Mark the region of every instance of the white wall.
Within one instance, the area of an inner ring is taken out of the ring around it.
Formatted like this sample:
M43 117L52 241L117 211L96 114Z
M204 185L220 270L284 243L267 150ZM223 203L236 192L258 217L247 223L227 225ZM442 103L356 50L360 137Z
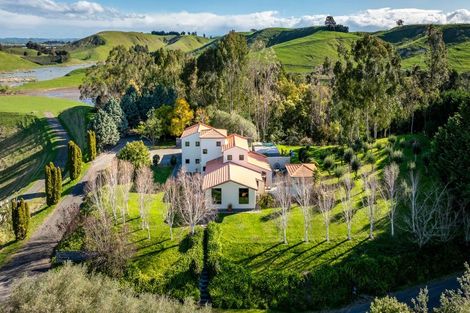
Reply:
M222 147L225 143L225 139L222 138L218 139L210 139L202 138L201 141L201 145L200 149L201 153L201 169L206 166L206 163L211 160L216 159L222 156L222 150L221 152ZM203 149L207 149L208 154L202 154L203 150ZM221 142L221 146L217 146L216 144L218 141Z
M200 172L202 168L201 164L197 165L195 159L201 159L201 147L196 147L196 141L200 141L199 138L199 133L196 133L189 136L182 138L181 146L182 152L182 166L189 172ZM185 141L190 143L189 147L186 147ZM190 164L186 164L186 159L190 160Z
M229 182L213 187L214 188L222 188L222 204L218 205L213 205L218 209L227 209L230 203L234 210L239 209L254 209L256 206L256 190L252 189L249 189L249 204L239 204L239 188L248 188L233 182ZM206 192L209 197L211 197L211 189L208 189Z
M247 157L248 151L238 147L233 147L223 152L224 158L224 163L228 161L227 157L228 155L232 155L232 162L241 164L245 162L247 159ZM244 155L244 161L239 161L239 155Z

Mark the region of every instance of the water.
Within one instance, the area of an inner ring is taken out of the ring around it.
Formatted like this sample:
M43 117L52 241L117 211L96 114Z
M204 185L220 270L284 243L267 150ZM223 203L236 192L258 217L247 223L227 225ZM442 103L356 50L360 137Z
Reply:
M0 73L0 84L8 85L12 87L21 85L29 81L39 81L50 80L56 78L62 77L72 71L77 69L86 68L91 66L94 64L79 64L81 65L61 66L48 66L27 70L23 70L12 72Z

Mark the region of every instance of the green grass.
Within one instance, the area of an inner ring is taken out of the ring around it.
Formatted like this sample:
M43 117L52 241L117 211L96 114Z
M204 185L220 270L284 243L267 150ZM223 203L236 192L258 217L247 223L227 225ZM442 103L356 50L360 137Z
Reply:
M127 48L136 45L148 46L149 51L155 51L161 48L178 49L187 52L198 48L204 45L210 41L209 39L195 36L182 36L177 38L174 36L160 36L147 33L131 32L107 31L95 34L105 41L104 45L95 46L90 43L92 37L85 38L78 42L76 46L69 47L72 58L84 61L102 61L106 59L110 51L115 47L119 45L122 45Z
M32 115L15 113L11 113L2 112L0 116L0 145L2 148L0 151L0 199L9 195L26 186L41 173L42 169L46 163L53 159L55 154L52 136L49 129L47 121Z
M334 62L338 59L337 48L340 43L346 46L350 46L353 41L360 37L351 33L345 33L325 31L320 31L311 35L296 39L272 46L280 61L288 72L302 72L300 73L310 72L317 66L321 65L326 57L329 57L332 62Z
M69 135L76 144L77 142L83 153L86 149L87 145L87 126L90 122L93 108L90 106L81 105L83 106L76 106L65 110L60 113L58 117L64 127L67 131Z
M173 171L173 167L167 166L161 166L155 167L154 165L153 169L154 173L154 181L160 184L164 184Z
M22 85L14 89L21 91L28 90L49 90L63 88L78 88L81 83L85 77L86 69L78 69L73 71L62 77L57 78L49 80L41 81L29 82Z
M0 72L5 72L19 70L27 69L31 69L37 67L38 67L38 65L34 63L24 59L16 54L12 54L0 51Z
M14 96L0 96L0 112L9 112L30 114L35 115L42 116L42 112L50 112L57 116L61 112L67 109L77 106L82 106L83 103L76 101L64 99L44 97L30 96L12 95Z

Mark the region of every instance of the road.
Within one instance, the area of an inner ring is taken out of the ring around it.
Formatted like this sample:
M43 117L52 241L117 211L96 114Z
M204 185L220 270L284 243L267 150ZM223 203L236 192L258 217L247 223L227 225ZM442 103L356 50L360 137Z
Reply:
M70 138L65 130L62 126L57 118L50 112L45 112L44 114L51 130L51 135L55 138L56 142L55 144L56 156L54 160L54 164L64 169L66 165L67 161L67 145ZM45 183L43 178L37 180L20 196L29 201L34 199L41 198L45 198Z
M411 299L415 299L421 289L427 287L428 291L429 300L428 304L430 309L437 307L440 303L440 295L446 290L458 289L459 285L457 280L457 276L452 275L438 280L432 281L426 284L415 286L398 292L390 293L390 295L395 297L402 302L412 305ZM344 308L337 310L332 311L329 313L360 313L367 312L370 308L371 300L360 303L356 303Z
M14 280L25 275L29 276L46 271L51 268L51 256L53 255L54 249L63 236L64 228L57 226L65 224L68 219L76 215L83 200L83 195L84 187L89 179L105 168L115 156L117 151L126 143L123 141L109 152L101 154L91 165L80 181L74 186L72 192L64 197L40 227L20 249L11 256L9 260L0 270L0 302L5 299L9 295L11 284Z

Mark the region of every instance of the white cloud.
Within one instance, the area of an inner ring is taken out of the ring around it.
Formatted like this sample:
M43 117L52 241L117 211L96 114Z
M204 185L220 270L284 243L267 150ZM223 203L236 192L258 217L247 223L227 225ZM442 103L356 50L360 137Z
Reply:
M137 14L130 12L121 12L94 2L81 0L71 3L60 2L56 0L0 0L0 37L9 36L80 36L102 30L135 30L139 31L162 30L193 31L204 32L210 34L222 34L232 29L243 31L253 28L259 29L269 27L302 27L323 24L326 14L284 17L275 11L268 11L231 15L221 15L209 12L196 13L186 12ZM381 8L362 11L354 14L339 16L335 16L335 20L339 23L349 26L351 30L375 30L395 27L395 20L402 19L408 24L435 23L439 24L452 23L470 23L470 11L465 9L448 12L438 10Z

